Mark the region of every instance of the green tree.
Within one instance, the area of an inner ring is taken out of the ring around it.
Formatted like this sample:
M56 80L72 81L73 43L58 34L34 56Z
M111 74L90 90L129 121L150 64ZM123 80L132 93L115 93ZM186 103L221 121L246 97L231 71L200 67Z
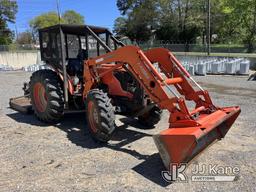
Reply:
M204 23L202 20L202 6L203 0L159 0L155 1L149 0L117 0L117 6L121 13L127 17L126 28L129 37L142 40L147 40L153 35L152 32L156 30L156 37L161 40L173 40L178 41L180 40L188 42L196 39L199 34L200 29Z
M83 24L84 22L84 17L74 11L70 10L67 10L69 11L64 12L63 17L59 18L58 14L55 12L50 12L44 13L38 16L37 16L31 20L30 21L30 26L32 30L33 39L37 39L38 37L38 29L47 27L59 24L59 23L64 24Z
M122 31L120 28L116 28L120 22L120 18L114 23L118 24L115 26L115 31L118 31L122 33L122 35L128 36L132 41L144 41L149 40L152 35L152 31L155 27L155 26L157 19L156 5L156 1L150 0L118 0L117 3L118 8L123 15L125 15L125 26L123 25L124 23L124 18L122 21L122 25L124 28Z
M30 21L30 27L34 30L32 31L37 31L38 29L47 27L61 23L74 24L83 24L84 22L84 17L74 11L70 10L67 10L59 20L59 18L57 13L56 12L52 12L44 13L36 17Z
M195 42L200 36L204 44L206 37L207 15L207 1L203 0L121 0L117 0L117 6L124 18L116 20L114 29L117 34L126 35L131 39L140 40L147 40L152 36L154 30L158 40L167 40L188 43ZM245 43L248 47L248 52L252 52L255 50L256 38L256 0L211 0L211 36L216 33L217 37L213 42L224 43Z
M27 31L20 33L17 38L16 42L19 44L32 44L33 42L33 36L31 32L30 31Z
M231 4L235 11L233 11L233 16L234 16L240 19L241 23L241 34L243 42L248 45L248 52L250 53L254 51L255 50L256 36L256 0L238 0L240 1L236 1ZM230 0L230 4L231 2L231 0Z
M137 0L139 1L135 0L117 0L117 6L122 15L126 15L128 11L128 10L132 10L137 7L139 6L144 2L145 4L144 0Z
M203 0L159 0L159 19L160 23L159 28L157 31L157 38L163 40L180 41L184 42L188 42L195 41L196 37L200 35L200 31L204 31L204 23L205 25L204 18L205 18L204 13L204 9L205 9ZM204 34L201 35L204 36Z
M6 0L1 0L0 3L0 43L1 45L10 44L12 40L13 36L13 35L9 28L8 27L7 22L14 23L15 21L15 16L17 12L18 8L17 3L16 1Z
M63 15L63 17L62 17L65 22L65 23L70 24L84 24L84 16L83 16L80 14L72 10L67 10Z
M116 35L120 37L128 35L127 34L127 19L123 17L119 17L115 20L114 24L114 28L113 31Z
M29 23L30 25L33 37L33 39L37 40L38 38L38 31L40 28L44 28L47 27L61 23L65 23L64 22L63 18L59 18L58 14L55 12L46 12L48 13L44 13L38 16L37 16L31 20L30 21Z
M219 2L214 5L215 8L219 4L218 14L215 12L214 14L216 18L219 14L219 19L217 22L216 33L220 36L221 42L244 43L248 46L248 52L252 52L255 50L256 36L256 0L239 0L235 1L231 0L214 0L215 2Z
M217 42L223 43L227 43L231 42L236 43L240 40L241 40L241 36L239 36L240 22L240 17L234 16L234 11L236 11L232 8L230 3L228 1L230 0L214 0L211 5L212 9L211 13L212 17L211 16L212 22L211 21L212 30L211 28L212 33L214 33L218 35L218 40Z
M44 13L36 17L30 21L30 27L34 30L32 31L37 31L38 29L47 27L58 24L61 22L62 23L64 23L64 21L62 17L60 21L58 15L56 12L47 12L49 13Z

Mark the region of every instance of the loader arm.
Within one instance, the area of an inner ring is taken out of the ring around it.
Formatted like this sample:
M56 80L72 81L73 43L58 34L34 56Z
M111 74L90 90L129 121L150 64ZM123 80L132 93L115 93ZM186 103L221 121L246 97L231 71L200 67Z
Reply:
M154 137L155 142L165 165L168 169L170 163L178 163L187 162L200 152L215 140L223 138L240 113L240 107L232 107L222 108L214 106L207 91L203 90L193 79L169 50L161 48L152 49L144 52L139 48L135 46L125 46L116 50L95 58L87 60L84 65L84 83L85 81L83 96L85 97L92 87L110 72L121 67L131 72L144 89L153 102L158 105L161 109L167 109L170 113L169 124L169 128ZM186 105L185 100L192 101L195 103L195 107L191 112ZM111 64L108 70L102 73L100 69L107 64ZM154 67L153 63L158 63L161 73Z
M175 124L179 119L179 124L182 124L182 127L186 126L185 121L190 127L191 123L195 123L192 116L194 113L189 113L183 98L179 97L171 87L173 85L181 95L184 95L186 100L193 100L196 104L197 111L200 109L211 108L215 109L209 96L207 91L202 90L196 91L188 81L191 77L183 67L167 49L159 48L150 50L145 53L136 46L126 46L102 56L86 61L88 62L85 66L85 82L84 97L88 93L95 80L102 78L105 74L99 74L91 73L91 71L97 71L97 66L113 62L117 63L116 68L123 66L132 73L137 80L143 87L152 100L162 109L166 109L172 114L170 123L174 126L179 126ZM155 68L152 63L157 63L167 78L165 80ZM115 67L114 67L109 70L114 71ZM199 97L203 95L203 98Z
M169 89L170 94L166 88L173 85L178 89L179 93L187 97L188 99L196 101L198 106L205 105L212 105L210 99L208 99L208 104L199 97L199 93L208 98L209 98L207 94L200 92L196 92L188 82L182 71L186 72L181 65L175 65L172 59L171 53L165 49L154 49L145 53L136 46L126 46L102 56L88 60L85 66L85 82L84 97L98 78L101 79L105 74L93 73L97 71L97 66L101 66L102 64L113 63L113 62L117 63L116 67L110 68L110 71L122 66L131 72L133 75L142 86L150 97L160 108L168 110L172 114L173 124L177 119L189 121L193 119L192 118L186 106L183 98L178 98L174 90ZM162 70L168 78L164 79L154 67L151 61L158 62Z

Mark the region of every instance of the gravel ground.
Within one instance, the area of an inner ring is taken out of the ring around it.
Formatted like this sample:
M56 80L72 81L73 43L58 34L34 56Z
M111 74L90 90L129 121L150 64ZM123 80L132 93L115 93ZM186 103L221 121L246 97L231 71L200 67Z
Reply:
M190 178L193 167L199 164L216 164L220 166L226 166L239 167L240 171L238 179L234 182L202 182L174 183L166 183L161 176L161 170L164 169L151 136L168 127L168 113L164 113L162 120L154 129L146 131L139 126L136 121L119 116L116 122L119 130L108 146L99 146L93 142L86 128L86 122L83 114L71 115L66 115L62 122L56 126L52 126L41 123L32 115L24 115L8 109L8 102L10 97L22 95L21 87L23 82L29 79L30 74L22 72L0 72L0 164L0 191L127 191L252 191L256 191L256 169L255 165L256 153L256 125L255 118L256 86L255 82L247 82L246 77L224 76L195 77L197 81L204 87L208 89L215 103L220 106L230 106L239 105L243 111L223 141L214 144L192 162L186 172Z

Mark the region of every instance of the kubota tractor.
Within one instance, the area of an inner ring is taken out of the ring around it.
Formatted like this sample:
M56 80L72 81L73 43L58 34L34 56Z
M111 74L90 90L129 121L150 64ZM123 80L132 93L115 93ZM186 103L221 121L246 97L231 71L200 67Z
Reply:
M115 130L115 113L121 113L135 118L146 127L152 127L159 122L163 108L170 112L169 127L154 137L155 142L164 163L167 169L171 163L183 163L189 161L214 141L224 137L240 113L240 107L218 107L213 104L207 91L198 85L169 50L161 48L157 48L144 51L136 46L126 46L115 38L106 28L83 25L57 25L39 30L41 58L47 64L50 69L36 71L32 75L29 83L24 87L25 93L24 97L15 98L10 100L10 107L20 111L29 111L28 102L32 104L32 109L37 117L42 121L50 123L59 122L66 111L86 110L88 128L93 138L101 142L108 142ZM186 101L194 102L195 106L192 111L187 108Z

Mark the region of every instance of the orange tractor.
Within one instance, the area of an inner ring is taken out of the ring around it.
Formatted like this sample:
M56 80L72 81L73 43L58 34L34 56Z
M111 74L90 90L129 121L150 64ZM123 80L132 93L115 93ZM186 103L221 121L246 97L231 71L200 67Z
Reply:
M40 70L33 73L29 84L25 88L25 98L32 104L32 108L35 114L40 120L50 123L58 122L67 110L86 110L87 122L92 137L96 140L102 142L108 142L115 131L115 113L121 113L138 119L144 126L152 127L159 122L163 108L170 113L169 122L169 127L153 137L164 164L168 168L171 163L183 163L189 161L214 141L224 137L240 113L240 107L218 107L214 105L207 91L198 85L169 50L161 48L157 48L144 51L135 46L126 46L118 40L105 28L82 25L57 25L39 30L41 58L51 69ZM18 110L23 109L19 98L10 100L11 107ZM187 107L186 101L194 102L194 106L192 110Z

